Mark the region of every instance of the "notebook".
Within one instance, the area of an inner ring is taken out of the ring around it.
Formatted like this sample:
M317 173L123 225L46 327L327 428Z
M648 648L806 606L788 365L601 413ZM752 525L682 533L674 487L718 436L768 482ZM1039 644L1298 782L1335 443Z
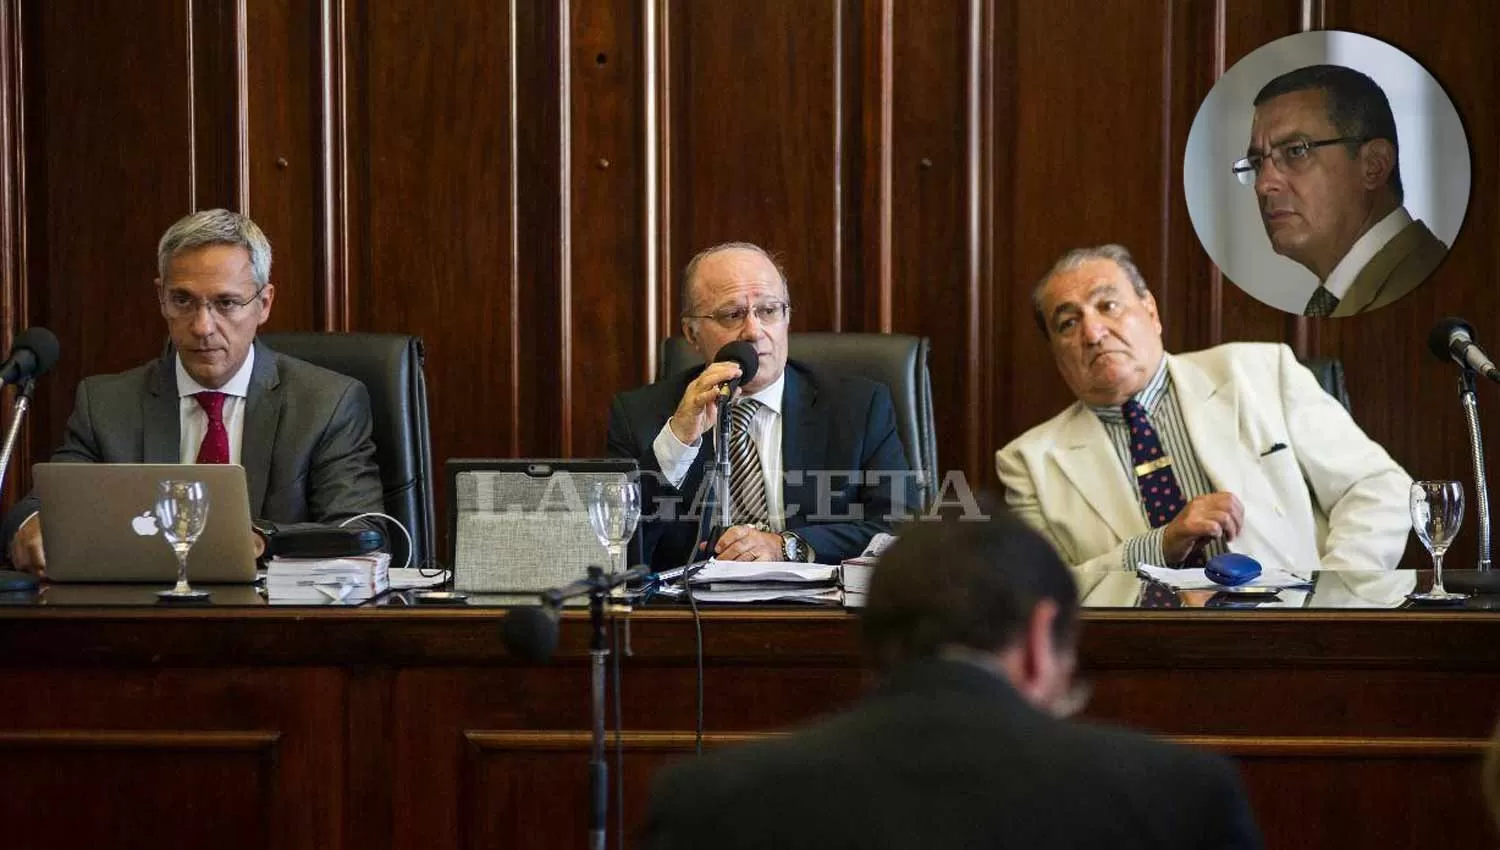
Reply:
M193 583L250 583L257 577L246 479L242 466L223 464L136 464L42 463L34 466L35 488L41 502L47 577L52 582L175 582L177 561L167 541L160 535L154 512L159 482L166 480L195 480L204 483L210 501L205 529L188 556L188 580Z

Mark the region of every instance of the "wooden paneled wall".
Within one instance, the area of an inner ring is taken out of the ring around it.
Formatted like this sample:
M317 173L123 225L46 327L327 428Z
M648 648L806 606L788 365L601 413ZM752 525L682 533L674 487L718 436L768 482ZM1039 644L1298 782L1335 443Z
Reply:
M150 293L158 233L194 206L246 209L273 239L278 296L270 328L405 331L427 339L435 456L590 456L602 453L608 396L652 375L656 340L676 329L676 274L691 253L718 240L751 239L779 252L792 281L795 330L907 331L931 336L941 463L991 485L993 450L1068 402L1029 313L1029 286L1060 251L1115 240L1133 248L1161 303L1170 349L1187 350L1230 340L1286 340L1302 354L1343 357L1358 420L1417 477L1467 476L1466 442L1449 369L1424 353L1425 332L1439 315L1464 314L1500 349L1498 126L1489 104L1500 81L1500 11L1484 0L1425 3L1304 0L444 0L149 0L0 0L0 304L7 332L35 323L57 331L65 358L42 388L22 457L44 458L58 438L80 376L130 367L158 351L164 333ZM1474 183L1465 227L1433 281L1397 307L1343 321L1294 319L1254 301L1222 278L1196 242L1183 202L1181 159L1194 110L1226 67L1267 40L1314 27L1362 31L1406 49L1448 88L1470 133ZM1482 401L1488 433L1500 433L1500 397L1486 389Z

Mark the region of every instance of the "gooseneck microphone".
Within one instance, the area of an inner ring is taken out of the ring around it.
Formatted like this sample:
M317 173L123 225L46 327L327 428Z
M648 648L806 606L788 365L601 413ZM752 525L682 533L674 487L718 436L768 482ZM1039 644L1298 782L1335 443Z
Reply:
M35 379L52 368L60 356L59 342L52 332L42 327L28 327L16 335L9 358L0 365L0 383L17 385L11 421L0 449L0 487L4 481L22 424L28 411L35 386ZM0 570L0 591L9 592L21 591L33 592L40 582L35 575L8 570Z
M21 331L15 339L10 356L0 367L0 383L15 384L43 375L54 366L60 355L60 347L56 336L48 329L41 327L30 327Z
M1451 360L1487 378L1500 382L1500 370L1474 340L1474 329L1466 320L1456 317L1448 317L1439 321L1431 330L1428 340L1429 348L1438 359L1445 361Z

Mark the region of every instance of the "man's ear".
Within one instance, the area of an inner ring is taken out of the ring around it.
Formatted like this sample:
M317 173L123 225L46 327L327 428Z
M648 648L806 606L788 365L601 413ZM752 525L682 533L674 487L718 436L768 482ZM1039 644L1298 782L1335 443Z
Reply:
M696 346L697 341L695 328L692 319L681 319L681 328L684 337L690 345Z
M1397 150L1389 140L1378 138L1365 143L1361 151L1361 176L1362 186L1368 191L1378 189L1386 185L1391 173L1395 168L1397 160Z

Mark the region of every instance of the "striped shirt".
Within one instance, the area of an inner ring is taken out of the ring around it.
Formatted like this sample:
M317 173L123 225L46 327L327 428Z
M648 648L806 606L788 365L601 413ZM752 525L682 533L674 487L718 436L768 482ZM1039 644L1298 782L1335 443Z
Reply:
M1151 424L1159 436L1164 453L1172 458L1172 469L1186 502L1215 491L1213 485L1196 456L1166 364L1165 354L1156 373L1142 390L1133 397L1144 409ZM1138 486L1131 454L1129 429L1121 406L1101 407L1090 406L1109 436L1128 478ZM1125 541L1122 568L1133 570L1141 562L1156 565L1168 565L1161 546L1164 527L1159 527ZM1212 540L1203 549L1206 558L1225 552L1223 540ZM1146 517L1144 505L1137 488L1137 501L1142 517Z

